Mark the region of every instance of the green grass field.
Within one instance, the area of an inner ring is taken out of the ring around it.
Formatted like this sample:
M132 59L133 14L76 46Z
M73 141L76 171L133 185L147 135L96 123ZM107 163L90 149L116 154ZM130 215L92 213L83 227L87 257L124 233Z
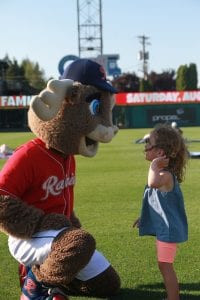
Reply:
M161 300L165 295L161 276L158 270L155 255L155 239L151 237L138 237L137 229L132 229L132 223L139 216L143 191L146 180L149 163L144 160L144 144L135 144L135 140L141 137L150 130L147 129L128 129L120 131L113 141L109 144L101 144L97 156L93 158L84 158L77 155L77 182L75 190L75 209L82 222L83 227L95 236L98 250L102 251L121 275L122 287L120 295L112 299L133 300ZM200 234L200 202L199 181L200 159L190 159L187 167L186 180L182 185L189 224L189 242L180 245L175 264L181 290L181 299L187 300L200 299L200 264L199 260L200 252L199 238ZM0 233L0 300L18 300L20 293L17 272L17 264L9 254L7 246L7 237ZM0 144L6 143L9 147L14 148L34 136L30 133L0 133ZM183 128L185 139L200 139L200 128L195 127L191 128ZM190 151L200 151L200 142L187 143ZM82 297L71 297L72 300L87 299ZM4 160L0 160L0 167L4 165Z

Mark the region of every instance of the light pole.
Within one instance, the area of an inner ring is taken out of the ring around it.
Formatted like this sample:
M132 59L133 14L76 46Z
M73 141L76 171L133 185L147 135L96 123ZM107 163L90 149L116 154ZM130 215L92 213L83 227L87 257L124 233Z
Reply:
M149 56L149 52L146 51L146 45L150 45L150 43L148 41L150 38L144 35L138 36L139 39L141 44L142 44L142 49L143 50L139 51L139 60L142 60L143 63L142 64L143 79L145 79L146 81L148 74L148 64Z

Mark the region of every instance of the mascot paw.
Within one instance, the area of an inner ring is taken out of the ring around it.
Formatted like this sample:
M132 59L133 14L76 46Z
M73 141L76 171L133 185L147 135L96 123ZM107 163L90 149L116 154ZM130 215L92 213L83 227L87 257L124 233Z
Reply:
M83 230L74 228L69 230L65 230L60 233L58 237L56 237L52 245L52 248L50 253L44 262L40 266L36 265L33 266L32 269L38 281L41 281L47 285L59 286L60 285L66 286L67 284L73 280L76 275L82 268L86 266L93 254L95 250L95 240L90 234Z
M64 227L68 227L68 228L72 226L71 222L67 219L65 215L52 213L53 214L44 215L44 216L37 229L38 233L39 231L52 230L50 229L58 230Z

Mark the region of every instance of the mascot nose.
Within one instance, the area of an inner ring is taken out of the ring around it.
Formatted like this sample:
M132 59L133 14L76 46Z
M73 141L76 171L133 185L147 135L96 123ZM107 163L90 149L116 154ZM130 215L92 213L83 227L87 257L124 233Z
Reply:
M90 138L94 140L99 142L106 143L110 142L117 133L118 131L118 127L116 126L111 126L107 127L103 125L99 124L91 133L87 135Z

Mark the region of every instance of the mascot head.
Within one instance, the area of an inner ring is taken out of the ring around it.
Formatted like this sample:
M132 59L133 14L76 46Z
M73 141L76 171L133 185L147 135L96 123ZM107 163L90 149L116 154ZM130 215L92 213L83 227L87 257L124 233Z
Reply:
M87 59L78 59L70 64L65 71L61 80L50 80L47 85L47 88L38 95L32 98L28 115L28 121L32 132L44 142L48 148L58 151L65 156L69 154L80 154L84 156L92 157L96 155L99 142L106 143L110 142L119 129L113 125L112 118L112 111L115 101L114 95L116 91L106 79L105 72L102 66L95 62Z

